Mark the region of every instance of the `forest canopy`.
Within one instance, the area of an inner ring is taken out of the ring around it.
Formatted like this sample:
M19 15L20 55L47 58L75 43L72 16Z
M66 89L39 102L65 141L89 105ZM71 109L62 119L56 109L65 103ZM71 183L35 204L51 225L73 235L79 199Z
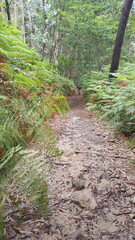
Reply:
M104 65L111 63L112 53L122 7L124 2L120 0L95 1L67 0L68 1L60 0L28 0L8 1L2 0L2 6L1 8L5 18L9 20L12 25L22 31L21 35L24 42L25 42L31 47L36 49L42 56L42 60L47 59L58 66L59 73L69 78L76 79L80 78L85 74L92 70L96 70L100 71ZM120 60L132 61L134 49L134 8L132 8L125 35L125 39L123 47L123 53Z

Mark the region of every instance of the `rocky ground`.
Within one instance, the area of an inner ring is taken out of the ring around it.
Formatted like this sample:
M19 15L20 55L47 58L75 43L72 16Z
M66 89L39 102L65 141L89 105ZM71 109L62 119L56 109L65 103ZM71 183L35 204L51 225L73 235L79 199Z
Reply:
M26 220L23 224L27 225L27 235L25 230L16 238L16 233L17 229L14 229L14 236L7 237L7 239L29 239L34 240L38 239L43 240L135 240L135 168L132 162L135 160L135 149L129 149L124 146L122 138L115 135L105 124L98 122L95 116L86 110L85 110L82 97L76 95L68 99L71 107L66 116L57 116L53 122L52 127L57 135L58 145L61 151L61 161L54 159L52 169L47 174L46 180L49 186L49 207L51 214L49 221L47 222L31 213L32 217ZM11 232L13 232L13 227Z

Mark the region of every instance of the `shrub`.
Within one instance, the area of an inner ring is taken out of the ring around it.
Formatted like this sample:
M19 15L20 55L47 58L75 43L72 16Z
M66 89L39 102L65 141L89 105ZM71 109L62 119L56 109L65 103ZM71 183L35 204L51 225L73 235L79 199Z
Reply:
M19 36L20 32L2 21L2 16L0 13L0 81L1 85L0 100L0 177L1 181L0 188L0 210L3 209L4 200L5 200L3 188L8 181L9 185L11 181L22 193L26 192L26 194L30 196L31 202L45 215L46 215L48 199L47 198L47 186L45 180L45 175L51 165L49 159L55 156L59 156L59 151L55 146L55 137L47 125L50 118L53 118L56 113L60 114L64 114L68 106L66 99L63 94L67 92L67 89L71 90L75 88L72 81L58 75L50 63L40 61L38 56L34 50L29 49L29 47L20 40ZM2 217L0 220L0 238L2 238L3 228ZM36 148L35 144L38 144L38 151L32 149ZM41 153L43 149L44 155Z
M134 135L135 131L135 94L134 96L135 88L135 75L134 68L133 64L126 63L117 74L114 74L116 78L114 78L110 83L108 80L108 72L92 72L90 76L86 76L84 80L84 88L86 93L87 109L89 110L93 110L98 113L102 115L101 119L109 120L112 126L119 132L129 136Z

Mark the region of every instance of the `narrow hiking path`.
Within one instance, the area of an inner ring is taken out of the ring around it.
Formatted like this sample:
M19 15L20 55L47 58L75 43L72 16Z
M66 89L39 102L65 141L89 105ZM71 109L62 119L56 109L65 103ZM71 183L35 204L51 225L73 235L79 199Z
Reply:
M135 159L135 149L127 149L125 148L122 140L114 135L113 131L110 130L97 121L93 114L85 110L82 97L76 95L68 99L72 108L68 111L66 116L57 116L52 125L57 134L58 144L62 154L61 161L53 161L53 167L47 176L47 183L49 184L50 198L50 202L49 206L52 213L50 220L50 226L51 226L49 234L43 234L41 240L117 240L131 240L135 239L135 176L134 168L131 173L131 166L128 161L128 159Z
M97 118L91 113L86 110L84 105L82 96L75 95L68 98L71 108L65 116L58 115L55 120L52 121L51 126L54 130L56 134L58 142L58 146L61 151L61 160L52 159L52 169L47 173L46 178L49 188L49 200L50 218L48 221L43 219L31 206L26 196L21 195L16 191L11 190L14 203L9 199L7 203L5 220L6 226L6 235L5 240L96 240L135 240L135 165L131 164L128 160L135 160L135 149L129 149L124 146L122 137L116 137L112 130L102 123L98 122ZM15 198L19 202L19 206L15 204Z

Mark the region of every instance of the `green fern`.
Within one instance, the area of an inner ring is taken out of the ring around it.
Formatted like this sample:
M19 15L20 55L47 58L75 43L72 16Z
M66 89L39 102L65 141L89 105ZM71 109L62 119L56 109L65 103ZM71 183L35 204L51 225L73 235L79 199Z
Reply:
M51 166L51 163L54 156L59 156L60 154L59 150L55 147L56 142L55 137L48 126L48 121L55 113L64 114L69 107L63 93L70 94L70 91L75 89L74 83L72 81L58 75L50 63L39 61L39 56L25 44L19 38L20 31L5 23L4 23L0 13L0 56L2 60L0 64L0 79L1 83L0 104L0 177L1 181L0 188L1 189L0 208L2 210L5 198L2 189L7 183L9 184L14 183L12 187L18 188L20 192L29 196L34 206L45 215L47 214L47 208L48 200L47 193L48 189L45 180L46 173ZM37 144L39 151L30 150ZM0 234L3 235L2 228L0 228ZM7 190L4 194L8 194ZM44 154L41 153L43 149ZM0 227L3 226L1 223Z
M108 72L99 72L101 73L92 72L90 76L85 76L84 82L84 86L87 104L87 110L93 110L99 114L102 114L101 120L109 120L112 126L119 132L129 136L135 134L135 94L134 96L135 88L135 79L134 64L126 63L119 73L115 73L114 76L117 77L112 82L108 82L107 78Z

